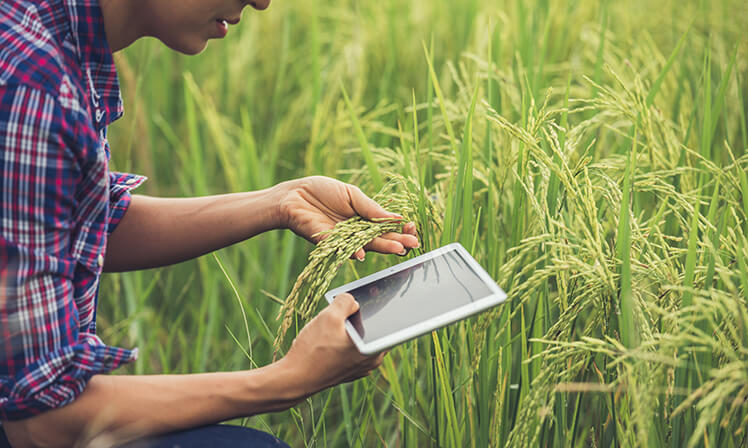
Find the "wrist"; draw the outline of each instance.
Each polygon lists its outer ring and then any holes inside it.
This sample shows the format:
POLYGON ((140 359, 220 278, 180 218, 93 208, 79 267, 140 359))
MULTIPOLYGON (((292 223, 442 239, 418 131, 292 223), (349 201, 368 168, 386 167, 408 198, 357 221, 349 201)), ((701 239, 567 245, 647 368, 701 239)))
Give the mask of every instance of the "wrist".
POLYGON ((293 188, 294 181, 293 180, 282 182, 271 187, 271 194, 273 205, 273 221, 275 225, 275 228, 284 229, 290 228, 289 227, 288 199, 293 188))
POLYGON ((283 358, 280 360, 261 368, 263 375, 268 381, 258 382, 250 378, 250 387, 264 391, 267 395, 269 400, 273 402, 271 406, 275 412, 287 409, 296 405, 300 402, 312 395, 315 391, 311 390, 303 374, 303 369, 300 369, 287 359, 283 358))

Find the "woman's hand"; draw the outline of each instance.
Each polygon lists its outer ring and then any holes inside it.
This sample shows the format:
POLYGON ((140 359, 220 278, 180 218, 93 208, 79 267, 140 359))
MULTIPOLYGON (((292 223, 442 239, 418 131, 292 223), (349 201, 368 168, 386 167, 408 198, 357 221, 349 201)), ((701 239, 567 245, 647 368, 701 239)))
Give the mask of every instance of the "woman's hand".
POLYGON ((293 343, 289 351, 279 363, 289 372, 293 372, 292 376, 298 379, 292 382, 301 388, 300 395, 307 396, 340 383, 353 381, 367 375, 381 364, 386 352, 371 356, 362 355, 352 342, 345 328, 345 322, 348 317, 358 311, 359 305, 350 294, 344 293, 335 297, 333 302, 303 328, 293 343))
MULTIPOLYGON (((282 183, 275 187, 283 191, 278 206, 279 221, 282 227, 288 228, 315 244, 320 240, 319 233, 331 229, 337 223, 358 215, 368 220, 381 219, 403 220, 401 216, 388 212, 367 196, 357 187, 326 177, 314 176, 282 183)), ((355 258, 363 261, 365 250, 389 254, 403 255, 410 249, 419 247, 415 224, 406 222, 403 227, 403 233, 387 233, 373 240, 354 254, 355 258)))

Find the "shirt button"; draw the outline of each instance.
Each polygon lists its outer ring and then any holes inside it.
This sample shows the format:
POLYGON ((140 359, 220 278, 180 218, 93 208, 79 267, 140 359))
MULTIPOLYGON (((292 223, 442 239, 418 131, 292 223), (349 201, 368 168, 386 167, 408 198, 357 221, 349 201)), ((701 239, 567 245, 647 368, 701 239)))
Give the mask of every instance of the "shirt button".
POLYGON ((130 178, 125 181, 126 186, 127 185, 131 185, 135 183, 138 180, 134 178, 130 178))
POLYGON ((102 254, 99 254, 97 260, 98 265, 99 267, 103 267, 104 263, 104 258, 102 254))

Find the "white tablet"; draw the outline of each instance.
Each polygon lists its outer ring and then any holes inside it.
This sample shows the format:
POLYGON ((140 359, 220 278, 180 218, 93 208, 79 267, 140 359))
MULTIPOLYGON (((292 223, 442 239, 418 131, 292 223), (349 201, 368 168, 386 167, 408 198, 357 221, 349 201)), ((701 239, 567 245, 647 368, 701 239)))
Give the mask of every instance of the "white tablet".
POLYGON ((505 301, 506 294, 464 248, 460 243, 453 243, 329 291, 324 296, 331 303, 336 295, 346 292, 350 293, 360 305, 360 310, 346 321, 347 330, 361 354, 370 355, 488 309, 505 301))

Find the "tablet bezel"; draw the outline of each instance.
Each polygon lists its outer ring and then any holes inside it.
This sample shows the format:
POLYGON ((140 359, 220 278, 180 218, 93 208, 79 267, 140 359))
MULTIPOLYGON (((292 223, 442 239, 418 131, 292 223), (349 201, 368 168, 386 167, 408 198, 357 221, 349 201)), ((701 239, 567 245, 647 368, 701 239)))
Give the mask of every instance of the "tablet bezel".
POLYGON ((336 295, 350 291, 369 283, 389 276, 415 265, 440 256, 455 250, 493 293, 468 304, 457 307, 448 312, 433 317, 367 343, 360 336, 348 318, 345 323, 346 328, 352 340, 362 354, 367 355, 372 355, 394 346, 473 315, 506 301, 506 294, 460 243, 452 243, 391 267, 333 289, 324 294, 326 299, 330 304, 336 295))

